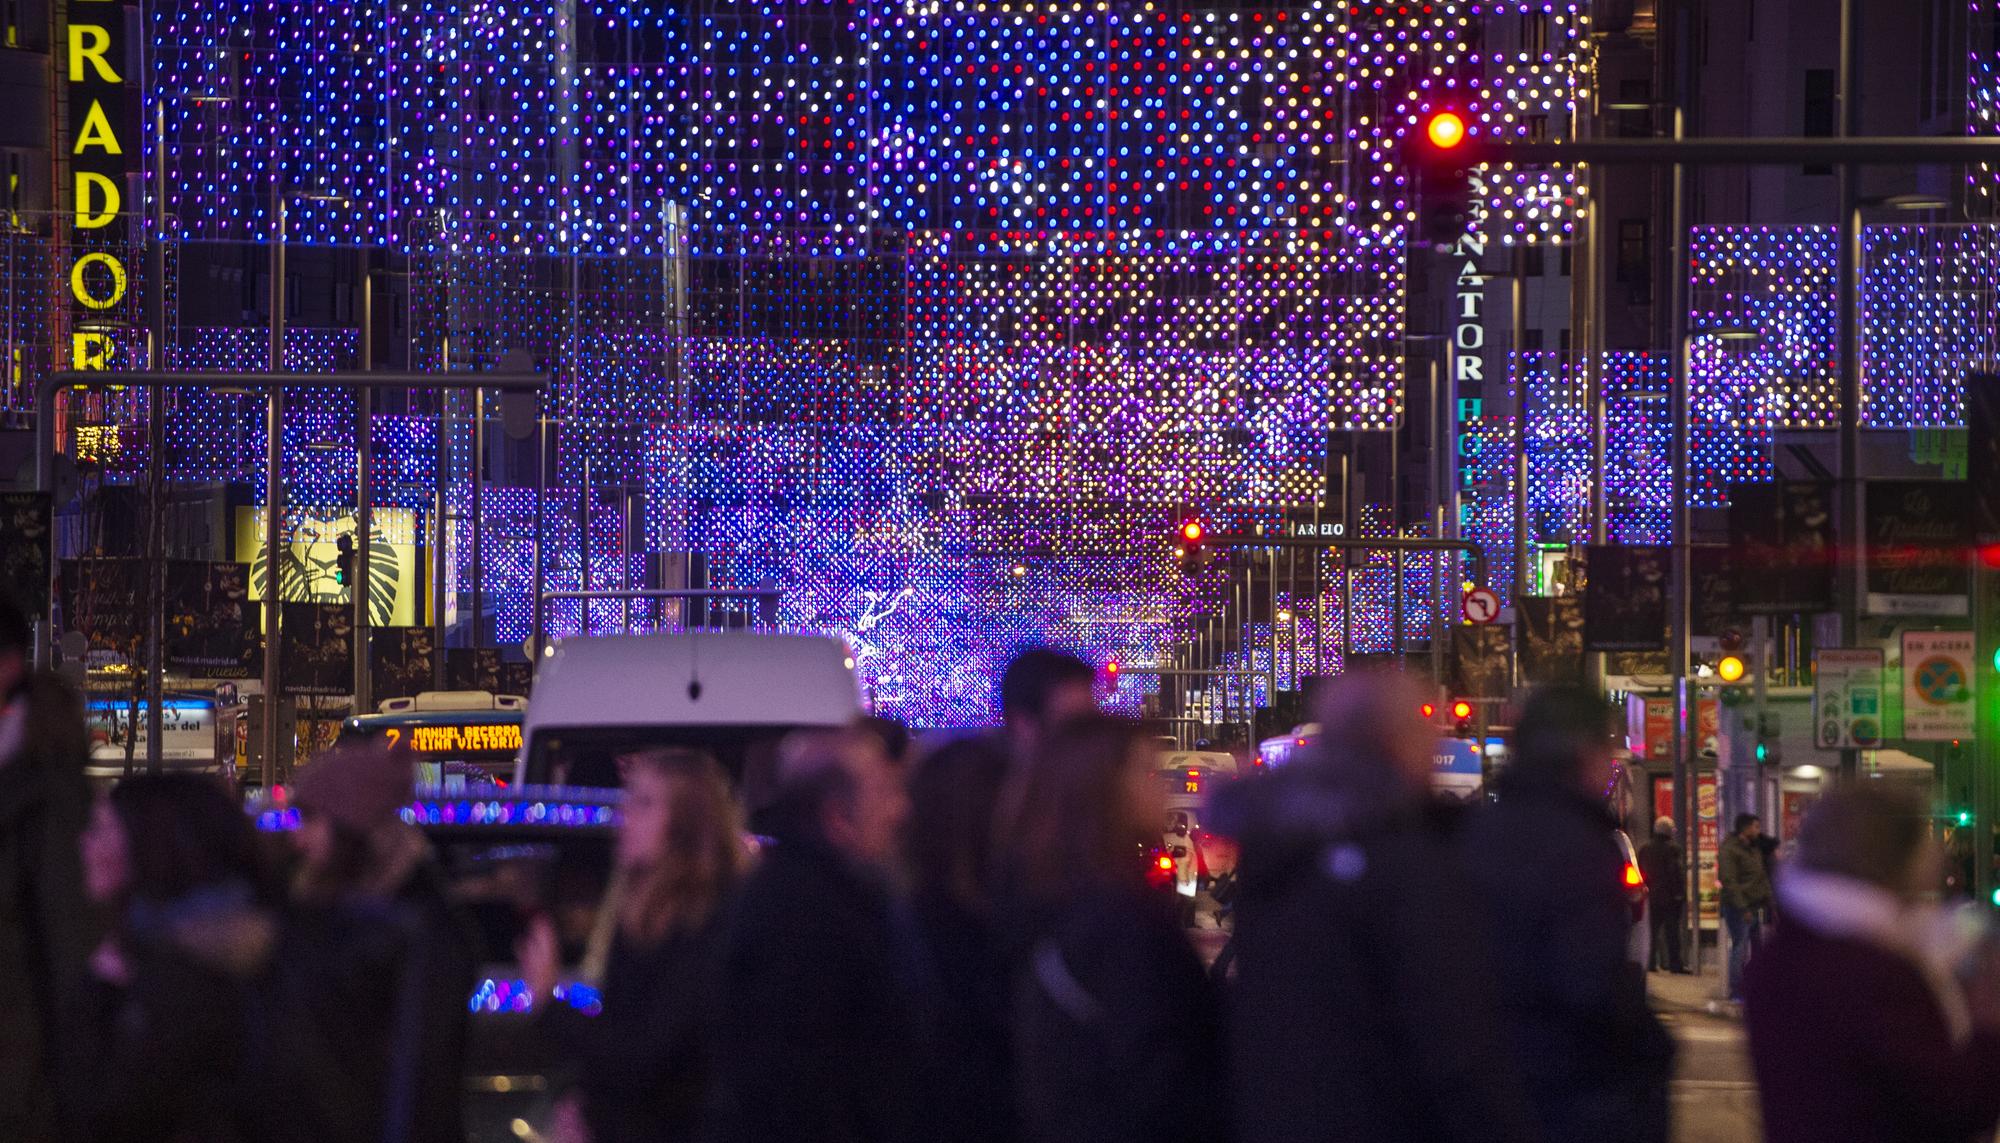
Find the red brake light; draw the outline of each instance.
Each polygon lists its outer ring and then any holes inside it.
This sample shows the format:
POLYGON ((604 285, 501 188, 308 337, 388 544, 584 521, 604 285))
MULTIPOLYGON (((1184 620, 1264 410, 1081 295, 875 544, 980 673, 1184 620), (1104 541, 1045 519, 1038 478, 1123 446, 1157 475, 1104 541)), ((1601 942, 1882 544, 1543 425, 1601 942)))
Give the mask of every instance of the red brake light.
POLYGON ((1627 888, 1636 888, 1643 887, 1645 883, 1642 872, 1635 864, 1627 862, 1624 869, 1624 882, 1627 888))
POLYGON ((1170 856, 1166 855, 1162 855, 1157 860, 1157 866, 1162 871, 1173 871, 1175 864, 1174 859, 1170 856))
POLYGON ((1423 718, 1428 720, 1434 717, 1436 712, 1436 708, 1434 704, 1427 702, 1420 705, 1420 713, 1423 718))

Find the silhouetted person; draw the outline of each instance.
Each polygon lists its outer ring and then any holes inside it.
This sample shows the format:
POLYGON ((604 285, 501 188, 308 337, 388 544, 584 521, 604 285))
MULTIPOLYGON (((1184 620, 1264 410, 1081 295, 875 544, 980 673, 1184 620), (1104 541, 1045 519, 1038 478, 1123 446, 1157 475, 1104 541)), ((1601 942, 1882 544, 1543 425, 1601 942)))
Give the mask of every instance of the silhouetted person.
POLYGON ((586 1015, 552 997, 560 973, 559 940, 553 921, 537 918, 519 944, 520 963, 535 1002, 537 1026, 579 1070, 583 1115, 594 1143, 679 1143, 700 1138, 709 1101, 724 920, 748 860, 738 813, 721 769, 711 757, 687 749, 639 753, 626 764, 612 889, 605 904, 613 923, 599 1014, 586 1015))
POLYGON ((1944 910, 1922 898, 1941 884, 1942 856, 1927 842, 1927 807, 1914 797, 1872 780, 1827 792, 1802 823, 1795 859, 1778 873, 1776 930, 1747 968, 1745 1017, 1761 1098, 1765 1138, 1773 1143, 1959 1143, 1994 1138, 2000 1106, 2000 987, 1990 946, 1964 936, 1944 910))
POLYGON ((81 840, 89 897, 114 919, 108 934, 89 958, 92 982, 81 1020, 89 1035, 88 1051, 74 1062, 84 1128, 78 1138, 104 1143, 168 1140, 190 1143, 242 1143, 285 1137, 277 1074, 263 1069, 283 1066, 283 1057, 257 1051, 265 983, 280 940, 279 888, 264 872, 251 821, 217 781, 191 775, 139 775, 125 781, 98 802, 81 840))
POLYGON ((1684 852, 1676 840, 1673 819, 1661 816, 1654 822, 1652 837, 1638 852, 1638 863, 1648 891, 1649 947, 1649 968, 1661 968, 1676 973, 1686 973, 1682 944, 1687 875, 1684 863, 1684 852))
POLYGON ((981 735, 949 742, 918 760, 910 779, 911 815, 906 841, 907 865, 912 889, 911 908, 926 988, 923 1059, 925 1091, 920 1119, 928 1136, 967 1143, 1000 1143, 1015 1137, 1012 1097, 1008 977, 996 922, 994 886, 996 809, 1011 766, 1001 741, 981 735))
POLYGON ((96 929, 84 903, 77 842, 90 811, 90 797, 84 770, 89 750, 81 702, 72 690, 54 678, 32 676, 28 666, 32 634, 27 617, 9 601, 0 598, 0 1139, 37 1143, 61 1136, 56 1081, 66 1025, 59 1008, 76 995, 96 929))
POLYGON ((909 802, 877 737, 863 729, 801 732, 786 740, 780 750, 776 796, 768 818, 777 843, 746 882, 725 939, 716 1071, 718 1139, 724 1143, 900 1141, 913 1138, 919 1032, 904 925, 888 884, 909 802))
POLYGON ((1326 687, 1315 710, 1323 735, 1282 770, 1241 780, 1219 795, 1210 819, 1216 830, 1241 842, 1235 914, 1236 982, 1232 993, 1230 1055, 1239 1141, 1369 1140, 1375 1143, 1532 1140, 1537 1135, 1500 1022, 1476 908, 1449 840, 1428 810, 1435 730, 1418 713, 1425 696, 1401 675, 1369 672, 1344 675, 1326 687))
POLYGON ((1017 653, 1006 666, 1000 685, 1001 713, 1016 758, 1027 758, 1054 727, 1097 710, 1094 687, 1096 674, 1092 667, 1072 654, 1045 647, 1031 647, 1017 653))
POLYGON ((1516 1059, 1546 1135, 1556 1141, 1630 1140, 1666 1143, 1673 1042, 1648 1007, 1643 968, 1627 956, 1635 919, 1623 884, 1624 860, 1605 798, 1617 769, 1608 733, 1608 708, 1598 696, 1582 688, 1554 687, 1537 691, 1526 701, 1512 736, 1512 761, 1497 781, 1497 800, 1475 812, 1465 827, 1466 869, 1487 926, 1516 1059))
POLYGON ((1018 762, 999 821, 1014 973, 1013 1008, 1015 1103, 1023 1140, 1033 1143, 1193 1143, 1224 1138, 1227 1114, 1218 1007, 1203 968, 1179 926, 1174 894, 1146 883, 1148 844, 1157 844, 1166 808, 1152 745, 1135 722, 1106 716, 1089 716, 1063 724, 1018 762))
POLYGON ((344 747, 323 753, 300 771, 292 796, 301 816, 295 839, 302 857, 294 883, 296 954, 288 947, 284 974, 299 982, 301 1019, 326 1037, 328 1056, 353 1074, 351 1083, 320 1088, 318 1115, 404 1143, 459 1143, 464 1137, 462 1098, 471 995, 479 956, 471 922, 448 897, 431 848, 420 831, 399 817, 411 797, 414 769, 409 754, 370 745, 344 747))
POLYGON ((1762 831, 1761 820, 1755 814, 1739 813, 1734 821, 1730 835, 1721 845, 1719 855, 1720 913, 1730 940, 1727 968, 1728 993, 1731 1000, 1741 1001, 1743 969, 1757 942, 1764 912, 1771 907, 1773 901, 1769 868, 1756 842, 1762 831))

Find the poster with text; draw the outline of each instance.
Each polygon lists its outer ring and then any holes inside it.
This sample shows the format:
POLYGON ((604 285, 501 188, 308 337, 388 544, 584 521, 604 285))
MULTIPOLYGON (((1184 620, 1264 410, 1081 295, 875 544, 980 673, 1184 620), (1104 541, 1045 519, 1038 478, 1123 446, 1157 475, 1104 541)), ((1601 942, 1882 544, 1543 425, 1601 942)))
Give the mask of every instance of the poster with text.
POLYGON ((167 563, 166 664, 169 670, 197 678, 242 679, 258 677, 263 669, 259 607, 248 600, 248 568, 241 563, 175 560, 167 563))
POLYGON ((284 694, 295 696, 349 695, 353 693, 353 608, 339 604, 283 603, 280 669, 284 694))
POLYGON ((47 493, 31 492, 0 493, 0 585, 33 621, 45 621, 49 607, 48 586, 51 569, 50 497, 47 493))

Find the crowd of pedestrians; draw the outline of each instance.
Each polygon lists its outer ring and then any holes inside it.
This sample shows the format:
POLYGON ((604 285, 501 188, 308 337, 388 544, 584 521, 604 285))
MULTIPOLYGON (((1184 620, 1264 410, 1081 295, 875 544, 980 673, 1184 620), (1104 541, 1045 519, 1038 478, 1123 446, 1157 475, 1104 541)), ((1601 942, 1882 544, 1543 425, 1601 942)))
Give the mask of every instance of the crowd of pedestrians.
MULTIPOLYGON (((569 1141, 1170 1143, 1239 1140, 1667 1140, 1673 1044, 1649 1008, 1607 790, 1615 777, 1607 706, 1587 690, 1544 689, 1518 710, 1509 762, 1488 805, 1448 807, 1430 797, 1433 738, 1414 682, 1391 672, 1344 675, 1318 695, 1319 744, 1280 770, 1232 783, 1213 799, 1207 822, 1238 845, 1227 955, 1207 966, 1183 929, 1176 899, 1146 876, 1167 810, 1153 742, 1136 722, 1096 712, 1088 665, 1039 648, 1019 656, 999 684, 1006 729, 911 752, 897 728, 877 722, 792 735, 769 763, 750 841, 740 794, 708 754, 672 748, 621 757, 621 819, 583 960, 599 1010, 538 1003, 528 1031, 572 1082, 525 1135, 569 1141)), ((481 953, 423 835, 398 818, 412 776, 407 758, 358 748, 315 761, 295 788, 301 822, 280 862, 223 788, 197 777, 136 776, 93 800, 83 783, 81 713, 73 695, 25 670, 26 626, 0 608, 0 1103, 0 1140, 459 1142, 470 992, 481 953)), ((1740 969, 1768 1136, 1775 1140, 1989 1139, 2000 1116, 2000 978, 1982 936, 1925 902, 1936 871, 1920 807, 1859 785, 1823 797, 1775 884, 1749 867, 1755 822, 1739 822, 1725 860, 1724 909, 1733 933, 1776 903, 1776 931, 1740 969)), ((532 995, 547 1000, 566 984, 557 918, 527 922, 511 952, 532 995)), ((1682 856, 1663 833, 1640 856, 1658 886, 1680 883, 1682 856)), ((1660 892, 1655 908, 1677 919, 1681 897, 1660 892)))

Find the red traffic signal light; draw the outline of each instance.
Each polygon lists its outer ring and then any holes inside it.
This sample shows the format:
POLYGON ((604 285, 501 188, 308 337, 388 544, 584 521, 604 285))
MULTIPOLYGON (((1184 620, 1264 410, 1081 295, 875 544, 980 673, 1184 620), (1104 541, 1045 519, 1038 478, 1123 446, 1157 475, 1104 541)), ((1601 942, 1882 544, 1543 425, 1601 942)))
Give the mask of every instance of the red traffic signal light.
POLYGON ((1463 721, 1471 718, 1473 714, 1473 706, 1471 702, 1462 699, 1454 702, 1452 708, 1452 714, 1455 720, 1463 721))
POLYGON ((1428 702, 1423 702, 1420 707, 1420 711, 1421 717, 1427 720, 1433 719, 1436 714, 1436 708, 1435 704, 1428 702))
POLYGON ((1414 136, 1404 145, 1404 156, 1412 177, 1415 199, 1412 241, 1439 249, 1452 249, 1467 233, 1475 219, 1467 144, 1471 129, 1466 113, 1450 107, 1431 110, 1419 123, 1413 124, 1414 136))
POLYGON ((1425 127, 1426 137, 1433 146, 1441 150, 1449 150, 1463 143, 1467 135, 1467 126, 1462 116, 1451 110, 1443 110, 1432 115, 1425 127))
POLYGON ((1183 573, 1190 575, 1198 574, 1206 565, 1208 555, 1203 542, 1206 534, 1205 526, 1199 519, 1191 519, 1183 522, 1177 529, 1178 548, 1176 552, 1183 573))

